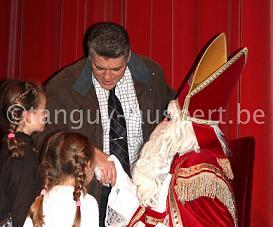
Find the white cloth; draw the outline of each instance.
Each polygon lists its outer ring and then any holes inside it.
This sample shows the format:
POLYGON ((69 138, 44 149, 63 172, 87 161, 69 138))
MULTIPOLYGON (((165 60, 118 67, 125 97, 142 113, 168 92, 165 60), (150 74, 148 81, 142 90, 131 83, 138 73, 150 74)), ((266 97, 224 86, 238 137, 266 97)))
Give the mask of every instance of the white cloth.
POLYGON ((115 163, 117 173, 116 184, 112 188, 110 194, 108 198, 108 202, 105 223, 106 226, 117 227, 125 226, 130 222, 131 218, 139 206, 139 202, 137 196, 137 187, 133 184, 132 180, 128 176, 123 169, 118 159, 113 155, 108 158, 115 163))
MULTIPOLYGON (((115 89, 115 93, 121 103, 123 109, 126 122, 127 132, 128 150, 131 167, 139 156, 139 150, 143 144, 142 123, 142 116, 137 98, 133 80, 131 73, 127 66, 124 75, 121 79, 117 84, 115 89)), ((92 79, 95 89, 99 104, 100 112, 101 116, 101 120, 103 131, 103 150, 106 154, 110 154, 109 149, 109 141, 110 121, 108 113, 108 102, 109 90, 103 89, 95 78, 92 73, 92 79)))
MULTIPOLYGON (((74 187, 72 186, 63 186, 59 185, 52 188, 44 197, 43 206, 44 222, 43 227, 71 227, 74 221, 76 210, 76 203, 73 199, 73 195, 74 187)), ((98 206, 97 202, 93 196, 88 194, 80 196, 81 206, 81 227, 99 227, 99 215, 98 206)), ((25 222, 24 227, 32 227, 33 225, 32 220, 28 216, 25 222)))
POLYGON ((168 193, 170 183, 172 176, 172 175, 168 173, 162 185, 159 193, 159 197, 157 206, 152 208, 154 211, 162 213, 166 211, 166 204, 168 193))

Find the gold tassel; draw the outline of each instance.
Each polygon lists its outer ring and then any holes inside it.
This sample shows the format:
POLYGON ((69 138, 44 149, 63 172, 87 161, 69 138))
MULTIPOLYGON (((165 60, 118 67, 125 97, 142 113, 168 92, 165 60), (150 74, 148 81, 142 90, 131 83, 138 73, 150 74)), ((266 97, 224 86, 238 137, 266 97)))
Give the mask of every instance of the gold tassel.
POLYGON ((228 159, 226 158, 223 159, 217 158, 217 161, 219 165, 223 170, 227 178, 232 180, 234 177, 230 163, 228 159))
POLYGON ((236 211, 233 195, 228 186, 224 180, 213 173, 209 172, 201 172, 199 174, 186 179, 181 177, 176 180, 176 184, 174 187, 176 193, 177 193, 179 200, 183 203, 191 201, 203 196, 204 197, 208 197, 214 199, 216 198, 222 202, 227 208, 233 219, 236 227, 237 226, 236 211))

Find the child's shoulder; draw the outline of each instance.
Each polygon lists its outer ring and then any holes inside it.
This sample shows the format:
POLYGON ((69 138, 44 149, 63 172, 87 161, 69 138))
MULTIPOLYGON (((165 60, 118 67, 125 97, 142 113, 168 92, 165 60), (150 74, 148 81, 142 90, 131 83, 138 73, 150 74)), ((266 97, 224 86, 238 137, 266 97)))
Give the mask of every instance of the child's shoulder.
POLYGON ((91 195, 87 193, 87 194, 84 195, 81 201, 82 201, 83 206, 88 210, 90 210, 90 209, 95 213, 99 212, 98 211, 98 203, 96 199, 91 195))
POLYGON ((96 204, 98 204, 96 199, 91 195, 87 193, 83 196, 83 200, 89 203, 96 204))
POLYGON ((82 217, 82 226, 99 226, 99 211, 98 204, 96 200, 93 196, 89 194, 85 194, 82 199, 81 201, 83 206, 82 207, 81 211, 82 217))

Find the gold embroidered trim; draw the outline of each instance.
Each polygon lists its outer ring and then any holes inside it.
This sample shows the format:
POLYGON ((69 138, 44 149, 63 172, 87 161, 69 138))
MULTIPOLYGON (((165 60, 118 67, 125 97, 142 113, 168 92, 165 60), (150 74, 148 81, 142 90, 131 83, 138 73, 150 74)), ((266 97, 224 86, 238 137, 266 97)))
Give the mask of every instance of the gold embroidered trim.
POLYGON ((146 215, 145 216, 145 221, 147 224, 156 225, 159 223, 163 223, 164 219, 165 218, 158 219, 160 218, 156 218, 146 215))
POLYGON ((182 117, 182 120, 185 120, 193 122, 200 124, 204 124, 212 126, 220 124, 219 123, 219 121, 208 120, 200 119, 192 117, 189 116, 184 114, 182 117))
POLYGON ((202 172, 195 176, 193 176, 187 179, 183 178, 178 178, 174 187, 176 193, 180 201, 183 203, 191 201, 203 196, 208 197, 214 199, 216 198, 222 202, 227 208, 233 219, 235 226, 237 226, 236 211, 233 196, 228 186, 223 179, 218 177, 214 173, 206 172, 202 172))
POLYGON ((180 214, 177 203, 174 197, 174 192, 173 188, 174 184, 175 175, 174 173, 170 186, 171 186, 169 192, 169 197, 170 211, 170 215, 172 219, 173 226, 175 227, 179 227, 183 226, 180 214))
POLYGON ((228 159, 226 158, 223 159, 217 158, 217 161, 219 165, 220 165, 224 172, 227 178, 232 180, 234 177, 230 163, 228 159))
POLYGON ((180 176, 186 178, 190 177, 204 171, 208 172, 212 172, 216 175, 220 177, 224 176, 223 175, 223 172, 218 168, 215 166, 211 164, 206 163, 203 163, 199 164, 192 166, 188 168, 178 168, 176 171, 179 177, 180 176))
POLYGON ((210 84, 217 78, 226 70, 236 61, 244 54, 245 54, 247 58, 248 51, 247 48, 245 48, 240 51, 233 57, 227 62, 222 66, 215 72, 199 85, 192 91, 190 93, 191 98, 193 96, 202 90, 210 84))
POLYGON ((145 209, 146 208, 142 207, 135 216, 130 222, 128 225, 128 227, 130 227, 134 226, 134 225, 138 220, 139 222, 140 217, 145 213, 145 209))

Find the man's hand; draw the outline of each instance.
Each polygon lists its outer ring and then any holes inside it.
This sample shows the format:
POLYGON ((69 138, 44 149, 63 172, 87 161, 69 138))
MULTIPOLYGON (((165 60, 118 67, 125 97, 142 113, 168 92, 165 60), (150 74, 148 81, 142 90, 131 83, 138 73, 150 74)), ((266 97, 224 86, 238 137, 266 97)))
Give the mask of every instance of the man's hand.
POLYGON ((99 149, 95 147, 95 165, 101 172, 101 178, 100 180, 102 184, 106 184, 110 183, 113 187, 115 185, 116 181, 116 169, 114 163, 114 162, 108 160, 108 157, 110 157, 99 149))

